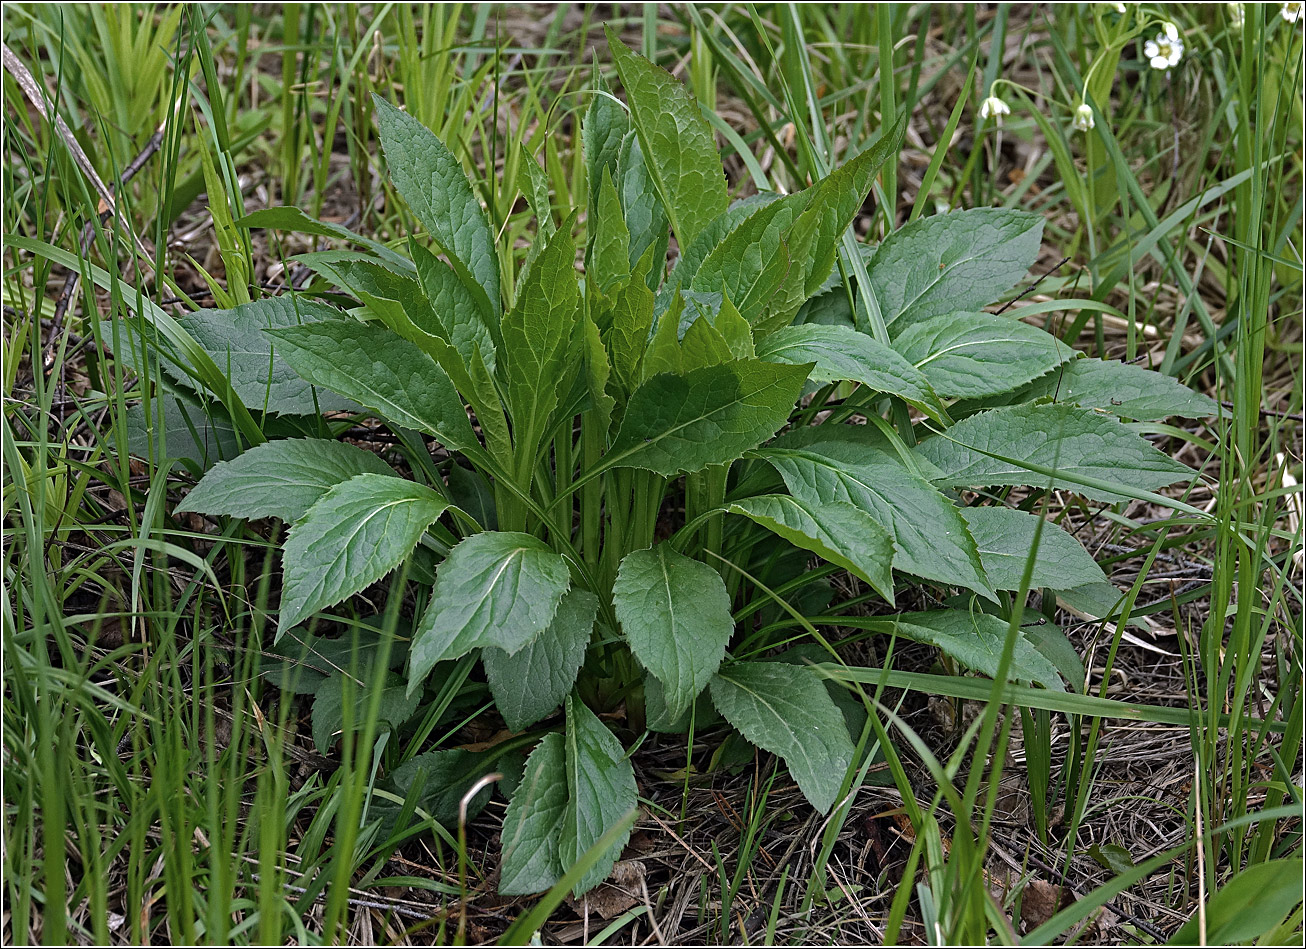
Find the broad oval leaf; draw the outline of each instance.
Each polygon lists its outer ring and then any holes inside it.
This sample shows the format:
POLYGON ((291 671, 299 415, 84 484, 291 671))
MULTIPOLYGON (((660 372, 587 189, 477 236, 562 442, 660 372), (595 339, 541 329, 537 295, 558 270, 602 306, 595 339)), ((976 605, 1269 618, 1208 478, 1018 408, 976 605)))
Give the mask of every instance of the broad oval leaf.
POLYGON ((247 450, 234 460, 217 464, 201 480, 176 509, 177 513, 191 512, 246 518, 276 517, 288 522, 297 521, 330 488, 357 475, 367 473, 396 476, 395 471, 375 454, 352 445, 327 439, 302 438, 271 441, 247 450))
POLYGON ((525 895, 546 891, 561 877, 563 870, 559 856, 560 836, 569 798, 563 734, 551 732, 545 735, 527 759, 522 779, 508 805, 502 828, 502 861, 498 892, 504 895, 525 895))
POLYGON ((273 413, 309 415, 324 411, 348 411, 356 409, 355 404, 330 392, 314 392, 310 383, 295 373, 272 343, 264 331, 303 325, 333 326, 346 322, 345 314, 333 307, 292 294, 270 297, 228 309, 201 309, 178 321, 227 375, 236 394, 253 411, 266 410, 273 413))
POLYGON ((1117 501, 1130 497, 1102 485, 1112 483, 1149 491, 1194 476, 1193 470, 1167 456, 1115 419, 1074 407, 1052 403, 993 409, 967 418, 946 431, 919 443, 918 451, 945 473, 940 482, 955 486, 1020 485, 1045 488, 1053 478, 1045 472, 1057 471, 1055 486, 1098 500, 1117 501))
POLYGON ((462 166, 440 139, 417 119, 397 108, 381 97, 373 95, 377 124, 391 180, 413 213, 445 252, 454 268, 489 316, 497 316, 501 311, 498 256, 494 236, 485 211, 476 196, 462 166))
POLYGON ((277 629, 277 638, 317 611, 338 603, 384 577, 409 555, 427 528, 449 507, 446 501, 428 486, 386 475, 369 473, 356 476, 329 489, 290 530, 283 553, 284 583, 277 629))
POLYGON ((812 323, 784 327, 765 337, 757 346, 757 355, 764 360, 792 364, 815 363, 808 378, 819 383, 853 380, 873 390, 898 396, 936 420, 941 420, 943 408, 926 375, 893 349, 850 327, 812 323))
POLYGON ((723 668, 712 680, 710 690, 714 704, 726 720, 753 744, 782 757, 808 801, 821 813, 827 813, 834 804, 843 779, 851 763, 854 750, 841 712, 831 699, 820 676, 811 668, 775 662, 734 662, 723 668))
POLYGON ((1023 278, 1038 257, 1044 220, 1039 214, 1003 208, 981 208, 922 218, 892 232, 880 245, 866 268, 886 323, 893 335, 922 320, 963 310, 977 310, 993 302, 1023 278))
POLYGON ((776 467, 792 495, 817 503, 849 502, 865 512, 888 530, 896 549, 893 564, 895 568, 929 580, 966 587, 996 601, 996 595, 986 575, 976 543, 958 509, 929 482, 911 473, 894 458, 850 442, 814 442, 805 449, 766 447, 757 453, 776 467))
POLYGON ((487 647, 483 649, 482 660, 495 703, 509 729, 521 732, 558 707, 570 691, 585 658, 597 614, 598 600, 594 593, 573 587, 560 600, 557 611, 549 625, 535 640, 511 655, 499 648, 487 647))
POLYGON ((513 654, 530 643, 550 625, 571 579, 566 561, 542 541, 524 533, 495 531, 475 534, 457 544, 438 569, 431 600, 415 632, 410 650, 409 691, 413 692, 438 661, 457 658, 480 646, 492 646, 513 654))
POLYGON ((462 402, 448 376, 418 347, 381 326, 348 321, 304 325, 269 332, 277 341, 281 355, 302 378, 340 393, 378 413, 386 421, 432 434, 448 447, 460 450, 479 448, 462 402))
POLYGON ((1044 522, 1036 551, 1034 542, 1040 519, 1036 514, 1003 507, 985 506, 963 509, 963 514, 975 539, 987 575, 995 588, 1001 590, 1019 590, 1028 557, 1035 558, 1031 587, 1064 591, 1087 584, 1107 582, 1107 578, 1092 557, 1074 537, 1051 522, 1044 522))
POLYGON ((638 135, 647 166, 670 218, 671 226, 681 247, 691 245, 699 232, 728 207, 726 182, 712 129, 686 89, 667 72, 625 46, 610 27, 605 25, 610 51, 624 87, 632 123, 638 135))
POLYGON ((894 546, 888 532, 866 512, 844 501, 813 502, 786 495, 765 495, 745 499, 726 505, 729 512, 745 516, 798 546, 811 551, 829 562, 845 568, 869 584, 890 603, 894 603, 892 573, 894 546))
POLYGON ((720 574, 707 565, 676 552, 668 542, 652 548, 633 551, 622 560, 613 587, 613 606, 633 654, 663 685, 666 708, 672 721, 681 717, 717 671, 734 628, 729 595, 720 574))
POLYGON ((1074 356, 1074 351, 1046 332, 1015 319, 982 312, 959 312, 928 319, 910 326, 894 339, 893 348, 927 378, 937 393, 946 398, 975 398, 1013 390, 1040 376, 1074 356))
MULTIPOLYGON (((572 866, 637 804, 637 789, 632 766, 612 732, 581 702, 572 695, 566 699, 565 763, 569 796, 561 827, 559 858, 562 866, 572 866)), ((629 837, 628 833, 622 835, 576 885, 572 893, 577 897, 606 879, 629 837)))
POLYGON ((631 397, 617 437, 606 459, 607 466, 642 467, 666 476, 697 471, 709 465, 731 462, 775 433, 785 424, 806 380, 807 367, 786 366, 755 360, 739 360, 693 370, 683 375, 659 374, 646 381, 631 397))

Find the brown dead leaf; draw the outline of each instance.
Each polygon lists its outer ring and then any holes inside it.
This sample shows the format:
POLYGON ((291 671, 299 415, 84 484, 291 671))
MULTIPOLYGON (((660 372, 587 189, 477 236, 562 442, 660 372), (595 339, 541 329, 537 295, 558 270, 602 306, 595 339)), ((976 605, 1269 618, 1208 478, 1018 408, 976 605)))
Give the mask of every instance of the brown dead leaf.
POLYGON ((644 888, 645 868, 641 860, 623 860, 616 863, 608 879, 579 900, 568 896, 566 903, 583 917, 587 908, 590 915, 606 921, 614 918, 644 902, 644 888))
POLYGON ((1026 932, 1031 931, 1046 922, 1061 909, 1073 903, 1073 894, 1066 888, 1039 880, 1032 880, 1023 890, 1021 900, 1021 919, 1026 932))

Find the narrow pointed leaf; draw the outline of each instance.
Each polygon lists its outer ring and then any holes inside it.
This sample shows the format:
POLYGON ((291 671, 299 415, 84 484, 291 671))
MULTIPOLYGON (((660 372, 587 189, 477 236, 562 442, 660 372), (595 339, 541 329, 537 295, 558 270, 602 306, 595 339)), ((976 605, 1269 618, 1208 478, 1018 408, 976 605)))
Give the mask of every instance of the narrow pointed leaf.
POLYGON ((728 206, 728 191, 712 130, 688 91, 667 72, 625 46, 610 27, 605 27, 612 56, 622 81, 636 131, 651 174, 681 246, 690 246, 699 232, 728 206))
POLYGON ((497 248, 486 212, 477 198, 461 164, 439 138, 414 117, 400 110, 379 96, 373 95, 377 124, 391 179, 410 209, 450 258, 451 263, 488 316, 497 316, 501 309, 497 248))
POLYGON ((577 345, 582 327, 574 249, 569 222, 555 233, 544 251, 540 254, 520 291, 513 309, 504 318, 502 330, 505 351, 501 354, 508 401, 514 425, 515 446, 532 456, 548 419, 568 393, 580 367, 577 345))

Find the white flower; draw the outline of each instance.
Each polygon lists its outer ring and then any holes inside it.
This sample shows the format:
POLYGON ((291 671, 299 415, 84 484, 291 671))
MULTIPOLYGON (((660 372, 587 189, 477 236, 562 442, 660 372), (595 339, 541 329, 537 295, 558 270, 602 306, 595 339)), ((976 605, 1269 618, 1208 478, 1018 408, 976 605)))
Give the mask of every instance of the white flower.
POLYGON ((1009 105, 999 98, 991 95, 983 100, 980 109, 980 119, 999 118, 999 122, 1001 116, 1010 114, 1010 109, 1009 105))
POLYGON ((1153 69, 1167 71, 1179 63, 1184 53, 1184 43, 1173 23, 1165 22, 1162 30, 1155 39, 1146 41, 1144 45, 1144 53, 1153 69))
POLYGON ((1226 4, 1228 17, 1231 30, 1237 32, 1242 30, 1245 20, 1244 2, 1230 2, 1226 4))
POLYGON ((1077 108, 1072 123, 1072 127, 1076 130, 1086 132, 1094 128, 1095 124, 1094 116, 1092 108, 1087 103, 1081 103, 1077 108))
POLYGON ((1114 3, 1112 5, 1116 14, 1123 15, 1127 12, 1127 8, 1125 3, 1114 3))
POLYGON ((1294 24, 1300 21, 1303 15, 1303 9, 1306 5, 1302 2, 1283 2, 1281 5, 1281 15, 1283 19, 1290 23, 1294 24))

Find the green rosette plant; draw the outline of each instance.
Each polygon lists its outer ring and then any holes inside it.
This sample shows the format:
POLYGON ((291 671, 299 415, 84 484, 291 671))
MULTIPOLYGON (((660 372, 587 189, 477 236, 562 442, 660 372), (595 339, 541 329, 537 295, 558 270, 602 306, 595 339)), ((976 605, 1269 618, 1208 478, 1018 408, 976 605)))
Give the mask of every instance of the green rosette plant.
MULTIPOLYGON (((855 757, 844 693, 789 647, 799 635, 846 624, 930 644, 977 673, 997 674, 1015 591, 1036 586, 1081 609, 1109 612, 1114 589, 1078 540, 1024 506, 982 502, 966 489, 1018 487, 1065 490, 1109 505, 1197 476, 1144 439, 1130 422, 1216 412, 1210 401, 1142 367, 1081 357, 1055 337, 1020 320, 983 311, 1023 279, 1040 251, 1042 219, 1020 210, 980 209, 917 219, 873 247, 843 242, 884 164, 896 160, 907 120, 903 115, 830 175, 793 194, 762 193, 732 203, 710 125, 680 83, 609 36, 626 104, 596 88, 580 131, 589 188, 578 267, 578 209, 554 221, 544 172, 526 155, 520 188, 539 222, 535 241, 519 270, 455 155, 417 120, 378 98, 375 113, 390 179, 420 226, 403 253, 284 208, 256 213, 240 223, 342 236, 363 249, 300 256, 349 310, 303 292, 190 315, 179 323, 231 380, 222 396, 229 416, 247 419, 246 404, 273 420, 267 440, 237 455, 225 441, 178 511, 287 521, 277 639, 296 629, 321 663, 301 663, 315 693, 314 740, 326 747, 340 726, 342 696, 384 690, 373 706, 393 728, 465 681, 483 682, 514 739, 487 753, 438 748, 409 760, 387 778, 439 820, 456 821, 462 797, 489 771, 512 772, 499 886, 505 894, 547 890, 637 804, 637 778, 623 746, 648 730, 678 732, 722 719, 754 745, 780 756, 813 808, 830 811, 855 757), (302 632, 311 620, 407 564, 421 608, 367 688, 342 690, 340 642, 302 632), (377 417, 426 459, 406 479, 375 455, 294 421, 330 412, 377 417), (894 612, 895 594, 912 584, 929 588, 936 610, 894 612), (852 603, 832 604, 832 573, 851 574, 864 591, 852 603), (1037 537, 1031 583, 1021 581, 1037 537), (850 616, 868 602, 874 618, 850 616)), ((1021 630, 1010 650, 1009 677, 1050 689, 1082 686, 1057 629, 1021 630)), ((625 841, 621 834, 573 887, 578 895, 604 880, 625 841)), ((193 375, 164 357, 184 416, 193 375)))

